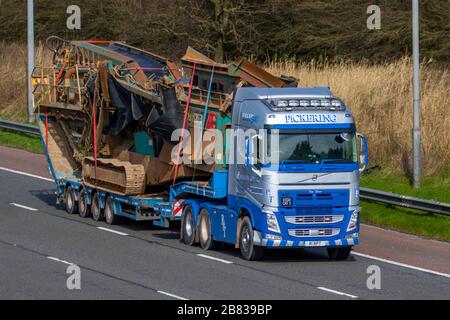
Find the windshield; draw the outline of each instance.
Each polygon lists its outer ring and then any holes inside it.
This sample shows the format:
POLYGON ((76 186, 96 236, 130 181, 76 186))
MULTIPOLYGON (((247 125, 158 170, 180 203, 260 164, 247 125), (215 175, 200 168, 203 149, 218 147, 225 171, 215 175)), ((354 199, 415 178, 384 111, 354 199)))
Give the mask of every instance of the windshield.
POLYGON ((283 133, 278 133, 279 141, 278 148, 274 142, 278 140, 269 138, 268 153, 272 161, 269 161, 273 164, 340 164, 353 163, 357 162, 357 143, 356 134, 352 133, 335 133, 313 134, 283 133))

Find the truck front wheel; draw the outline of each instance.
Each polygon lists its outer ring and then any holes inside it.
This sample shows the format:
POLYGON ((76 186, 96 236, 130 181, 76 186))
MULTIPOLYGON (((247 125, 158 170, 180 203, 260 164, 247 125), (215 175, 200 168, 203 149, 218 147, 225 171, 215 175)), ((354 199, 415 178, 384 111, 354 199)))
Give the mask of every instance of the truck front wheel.
POLYGON ((261 260, 265 253, 265 248, 254 245, 254 232, 251 221, 248 217, 245 217, 242 222, 240 233, 240 249, 242 257, 246 260, 250 261, 254 261, 261 260))
POLYGON ((76 213, 78 209, 78 207, 76 199, 75 191, 72 187, 68 187, 65 194, 65 201, 67 214, 68 213, 72 215, 76 213))
POLYGON ((352 250, 352 247, 345 247, 341 248, 329 248, 327 249, 328 253, 330 259, 333 260, 343 261, 348 259, 352 250))
POLYGON ((199 224, 199 231, 200 245, 203 250, 218 250, 220 246, 219 242, 213 240, 212 233, 211 221, 207 210, 206 209, 202 209, 200 213, 199 224))
POLYGON ((190 246, 194 245, 195 241, 195 227, 193 211, 192 206, 186 205, 183 210, 182 227, 183 236, 182 239, 185 244, 189 246, 190 246))

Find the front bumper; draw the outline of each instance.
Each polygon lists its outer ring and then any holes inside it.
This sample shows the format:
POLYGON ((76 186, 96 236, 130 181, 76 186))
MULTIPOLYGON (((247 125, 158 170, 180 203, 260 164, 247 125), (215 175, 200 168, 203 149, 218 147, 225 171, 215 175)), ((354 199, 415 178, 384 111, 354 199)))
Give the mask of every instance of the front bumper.
POLYGON ((311 241, 303 240, 299 241, 285 240, 273 240, 263 239, 260 232, 254 231, 254 241, 255 245, 270 248, 325 248, 342 247, 346 247, 359 245, 361 239, 357 238, 344 239, 334 240, 327 240, 311 241))

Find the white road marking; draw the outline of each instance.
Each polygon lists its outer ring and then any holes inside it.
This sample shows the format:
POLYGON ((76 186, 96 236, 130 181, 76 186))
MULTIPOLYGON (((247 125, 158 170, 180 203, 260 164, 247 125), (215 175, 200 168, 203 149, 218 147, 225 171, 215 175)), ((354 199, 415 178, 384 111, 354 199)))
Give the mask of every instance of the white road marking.
POLYGON ((450 274, 443 273, 423 268, 417 267, 410 265, 393 261, 364 254, 356 252, 352 252, 352 255, 359 256, 361 257, 379 261, 382 262, 394 265, 419 271, 445 277, 450 279, 450 274))
POLYGON ((198 254, 197 256, 207 259, 220 262, 227 264, 233 264, 233 262, 221 259, 206 255, 202 254, 198 254))
POLYGON ((75 264, 59 259, 54 257, 47 257, 48 259, 61 263, 72 266, 73 265, 75 264))
POLYGON ((351 295, 346 293, 330 289, 323 287, 318 287, 317 289, 331 293, 336 294, 341 296, 345 296, 354 299, 358 299, 358 296, 351 295))
POLYGON ((30 211, 31 211, 35 212, 39 210, 34 208, 33 208, 22 205, 15 203, 10 203, 10 205, 20 208, 30 211))
POLYGON ((162 291, 156 291, 159 293, 163 295, 164 295, 180 300, 187 301, 188 299, 182 297, 169 293, 162 291))
POLYGON ((123 236, 128 236, 128 234, 124 233, 114 230, 106 228, 101 227, 97 227, 97 229, 112 233, 123 236))
POLYGON ((38 179, 50 182, 54 182, 54 180, 49 178, 47 178, 40 176, 35 175, 23 172, 10 169, 2 167, 0 167, 0 170, 7 172, 16 174, 21 175, 38 179))

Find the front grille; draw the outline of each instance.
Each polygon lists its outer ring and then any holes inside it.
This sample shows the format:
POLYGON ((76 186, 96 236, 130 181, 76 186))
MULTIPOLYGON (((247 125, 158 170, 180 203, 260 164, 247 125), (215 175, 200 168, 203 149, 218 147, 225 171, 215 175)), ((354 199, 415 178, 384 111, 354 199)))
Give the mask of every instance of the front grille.
POLYGON ((344 220, 344 216, 320 215, 322 216, 286 216, 285 219, 287 223, 292 224, 300 225, 303 224, 330 224, 342 222, 344 220))
POLYGON ((337 235, 340 233, 340 229, 296 229, 292 230, 289 230, 289 235, 293 237, 332 237, 337 235))
POLYGON ((300 208, 296 208, 296 214, 299 215, 331 215, 333 212, 333 208, 331 207, 298 207, 300 208))

